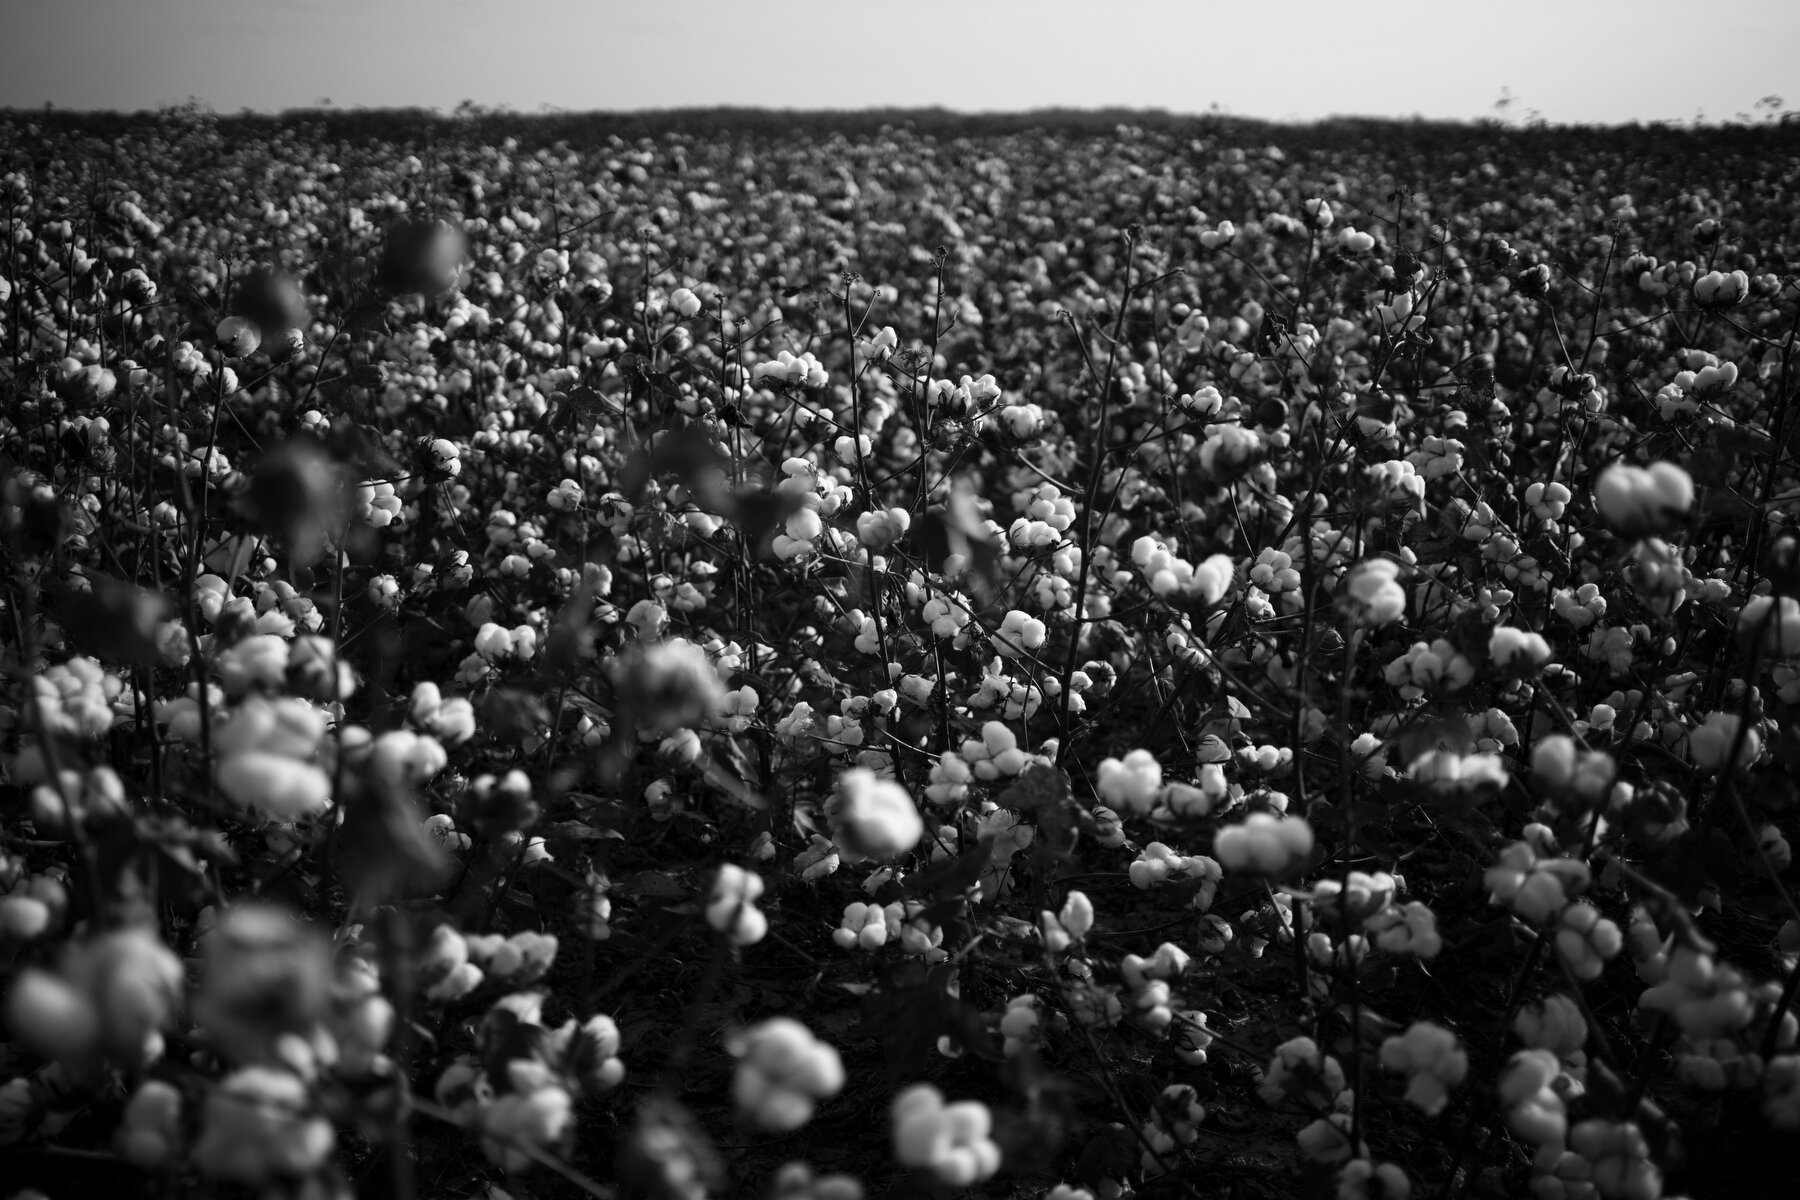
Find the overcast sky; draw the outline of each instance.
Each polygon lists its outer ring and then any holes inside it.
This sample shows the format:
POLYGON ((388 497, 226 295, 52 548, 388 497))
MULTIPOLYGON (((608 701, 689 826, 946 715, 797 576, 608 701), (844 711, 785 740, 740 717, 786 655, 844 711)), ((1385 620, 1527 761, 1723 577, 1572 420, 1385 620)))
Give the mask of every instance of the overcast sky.
POLYGON ((0 0, 0 105, 138 109, 197 96, 221 112, 333 104, 451 108, 464 99, 516 108, 627 109, 719 104, 779 107, 943 106, 967 110, 1116 105, 1300 119, 1346 113, 1468 119, 1490 114, 1503 89, 1511 89, 1516 117, 1534 109, 1549 121, 1726 120, 1773 93, 1800 109, 1800 0, 1393 0, 1357 5, 1331 0, 593 0, 0 0))

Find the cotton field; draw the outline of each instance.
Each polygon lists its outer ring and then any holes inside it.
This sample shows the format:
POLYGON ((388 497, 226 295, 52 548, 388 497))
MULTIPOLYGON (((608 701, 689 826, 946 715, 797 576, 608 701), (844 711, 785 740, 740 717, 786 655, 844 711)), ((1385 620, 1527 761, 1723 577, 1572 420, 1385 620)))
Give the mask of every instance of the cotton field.
POLYGON ((1791 131, 1519 130, 1495 126, 845 117, 796 122, 382 116, 226 119, 184 109, 127 119, 4 114, 0 280, 0 1038, 0 1184, 8 1195, 876 1200, 896 1196, 1623 1200, 1773 1194, 1800 1119, 1800 919, 1793 862, 1800 741, 1800 285, 1792 271, 1800 147, 1791 131))

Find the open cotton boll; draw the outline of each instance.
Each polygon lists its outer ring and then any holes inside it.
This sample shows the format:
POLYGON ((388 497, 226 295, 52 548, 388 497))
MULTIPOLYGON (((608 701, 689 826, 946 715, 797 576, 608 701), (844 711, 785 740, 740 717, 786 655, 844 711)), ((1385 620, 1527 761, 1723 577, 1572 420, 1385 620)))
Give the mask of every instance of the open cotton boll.
POLYGON ((1549 662, 1552 653, 1549 643, 1541 634, 1505 625, 1494 628, 1489 640, 1489 656, 1498 667, 1516 669, 1523 672, 1533 671, 1549 662))
POLYGON ((1310 825, 1300 817, 1281 818, 1265 812, 1253 812, 1242 823, 1222 828, 1215 837, 1214 855, 1227 871, 1245 871, 1268 876, 1284 875, 1301 864, 1312 852, 1314 839, 1310 825))
POLYGON ((1632 537, 1642 537, 1671 532, 1694 504, 1695 489, 1691 476, 1679 465, 1659 461, 1646 469, 1616 462, 1604 470, 1594 484, 1594 504, 1603 521, 1616 532, 1632 537))
POLYGON ((259 751, 249 751, 223 758, 215 768, 215 778, 221 790, 237 804, 268 819, 287 823, 322 814, 330 805, 330 780, 320 767, 287 756, 259 751))
POLYGON ((1150 812, 1162 787, 1162 768, 1149 750, 1137 749, 1128 753, 1123 760, 1110 757, 1101 761, 1095 786, 1101 797, 1109 803, 1126 807, 1140 814, 1150 812))
POLYGON ((755 903, 765 890, 762 876, 731 863, 721 864, 707 902, 706 915, 709 925, 738 947, 760 942, 768 931, 768 919, 755 903))
POLYGON ((1736 758, 1730 762, 1731 769, 1740 769, 1754 762, 1761 750, 1761 737, 1754 728, 1742 729, 1739 716, 1735 713, 1713 712, 1689 735, 1689 748, 1693 762, 1703 772, 1717 772, 1726 768, 1728 759, 1736 750, 1736 758))
POLYGON ((1002 655, 1016 658, 1035 651, 1043 645, 1048 633, 1045 622, 1022 611, 1012 610, 1006 614, 995 636, 995 650, 1002 655))
POLYGON ((207 1094, 200 1121, 200 1136, 192 1151, 193 1163, 203 1175, 225 1182, 261 1187, 277 1179, 298 1179, 323 1167, 336 1142, 331 1123, 314 1111, 307 1084, 293 1073, 270 1067, 250 1065, 226 1077, 207 1094))
POLYGON ((898 1094, 891 1109, 896 1157, 903 1166, 930 1172, 939 1182, 954 1188, 965 1188, 993 1176, 1002 1162, 999 1148, 991 1139, 992 1116, 986 1105, 974 1100, 946 1104, 942 1093, 930 1084, 917 1084, 898 1094))
POLYGON ((1346 575, 1345 590, 1359 619, 1366 624, 1378 627, 1392 623, 1404 615, 1406 607, 1406 593, 1398 583, 1399 565, 1390 559, 1376 558, 1359 564, 1346 575))
POLYGON ((873 771, 863 768, 853 768, 840 774, 837 790, 826 810, 836 841, 852 862, 867 858, 888 862, 911 851, 924 834, 924 823, 908 792, 897 782, 877 777, 873 771))
POLYGON ((845 1083, 845 1072, 837 1049, 815 1037, 805 1025, 789 1018, 772 1018, 739 1033, 728 1041, 728 1050, 740 1060, 734 1076, 733 1093, 738 1110, 746 1119, 772 1132, 791 1132, 810 1120, 817 1102, 836 1094, 845 1083))
POLYGON ((1384 1069, 1404 1073, 1408 1076, 1406 1099, 1428 1115, 1440 1113, 1448 1102, 1448 1090, 1462 1082, 1468 1071, 1468 1057, 1460 1048, 1456 1036, 1448 1030, 1429 1022, 1414 1022, 1403 1034, 1386 1039, 1380 1047, 1380 1061, 1384 1069))

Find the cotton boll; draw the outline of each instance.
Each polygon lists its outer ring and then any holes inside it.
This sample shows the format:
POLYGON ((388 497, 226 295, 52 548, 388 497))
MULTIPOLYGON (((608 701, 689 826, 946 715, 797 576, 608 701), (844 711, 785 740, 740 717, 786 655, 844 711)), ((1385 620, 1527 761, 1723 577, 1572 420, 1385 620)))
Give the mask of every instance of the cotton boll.
POLYGON ((766 1130, 785 1133, 799 1128, 811 1118, 816 1103, 840 1091, 846 1078, 837 1049, 817 1039, 802 1023, 786 1018, 774 1018, 752 1027, 728 1041, 728 1048, 739 1060, 732 1089, 739 1113, 766 1130))
POLYGON ((1594 484, 1594 504, 1603 521, 1616 531, 1630 537, 1650 536, 1669 532, 1675 528, 1694 503, 1695 491, 1692 479, 1684 469, 1670 462, 1657 462, 1647 469, 1616 463, 1604 470, 1594 484))
POLYGON ((1744 730, 1736 713, 1713 712, 1689 736, 1690 753, 1695 765, 1705 772, 1717 772, 1726 768, 1728 758, 1736 747, 1737 755, 1730 765, 1732 770, 1745 768, 1755 761, 1761 750, 1761 737, 1754 728, 1744 730))
POLYGON ((1123 760, 1110 757, 1101 761, 1095 786, 1101 797, 1109 803, 1140 813, 1147 813, 1154 805, 1162 784, 1162 768, 1149 750, 1138 749, 1129 752, 1123 760))
POLYGON ((294 1074, 269 1067, 252 1065, 227 1076, 208 1093, 201 1115, 201 1134, 192 1151, 193 1162, 203 1175, 226 1182, 261 1188, 276 1179, 299 1179, 324 1165, 336 1143, 331 1123, 314 1112, 307 1085, 294 1074))
POLYGON ((1468 1060, 1453 1033, 1430 1022, 1414 1022, 1403 1034, 1385 1039, 1379 1051, 1383 1069, 1405 1073, 1408 1077, 1406 1099, 1428 1115, 1436 1115, 1447 1105, 1449 1089, 1462 1082, 1468 1072, 1468 1060))
POLYGON ((843 850, 855 856, 850 861, 866 858, 887 862, 910 852, 924 834, 923 820, 907 791, 894 780, 878 778, 870 769, 854 768, 839 776, 837 792, 826 809, 836 840, 843 850))
POLYGON ((744 946, 761 941, 768 929, 768 919, 754 903, 763 894, 764 884, 761 876, 730 863, 721 865, 708 899, 706 913, 708 923, 735 945, 744 946))
POLYGON ((967 1188, 995 1174, 1001 1163, 1000 1149, 990 1138, 992 1119, 986 1106, 974 1100, 946 1104, 942 1093, 929 1084, 917 1084, 897 1095, 891 1109, 895 1154, 901 1165, 931 1173, 939 1182, 953 1188, 967 1188))
POLYGON ((330 780, 318 766, 281 755, 253 751, 224 758, 215 768, 215 777, 222 792, 241 806, 271 820, 290 822, 322 814, 330 804, 330 780))
POLYGON ((1301 817, 1279 818, 1267 813, 1256 812, 1248 815, 1242 823, 1222 828, 1215 837, 1214 852, 1222 866, 1228 871, 1242 871, 1269 876, 1285 875, 1306 859, 1312 852, 1313 838, 1311 827, 1301 817))
POLYGON ((1400 619, 1406 611, 1406 596, 1398 581, 1399 565, 1389 559, 1372 559, 1359 564, 1348 573, 1345 584, 1346 592, 1359 618, 1366 624, 1379 627, 1400 619))

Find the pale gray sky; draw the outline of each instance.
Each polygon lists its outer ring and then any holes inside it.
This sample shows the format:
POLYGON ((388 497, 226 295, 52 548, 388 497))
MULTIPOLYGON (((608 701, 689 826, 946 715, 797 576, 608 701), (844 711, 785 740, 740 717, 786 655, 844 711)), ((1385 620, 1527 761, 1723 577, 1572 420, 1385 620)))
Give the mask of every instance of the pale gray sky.
POLYGON ((465 98, 517 108, 626 109, 722 104, 779 107, 943 106, 967 110, 1119 105, 1302 119, 1340 113, 1470 119, 1489 114, 1503 87, 1551 122, 1727 119, 1773 92, 1800 109, 1800 0, 1392 0, 1356 5, 1329 0, 582 0, 0 0, 0 105, 136 109, 197 96, 223 112, 316 104, 452 107, 465 98))

